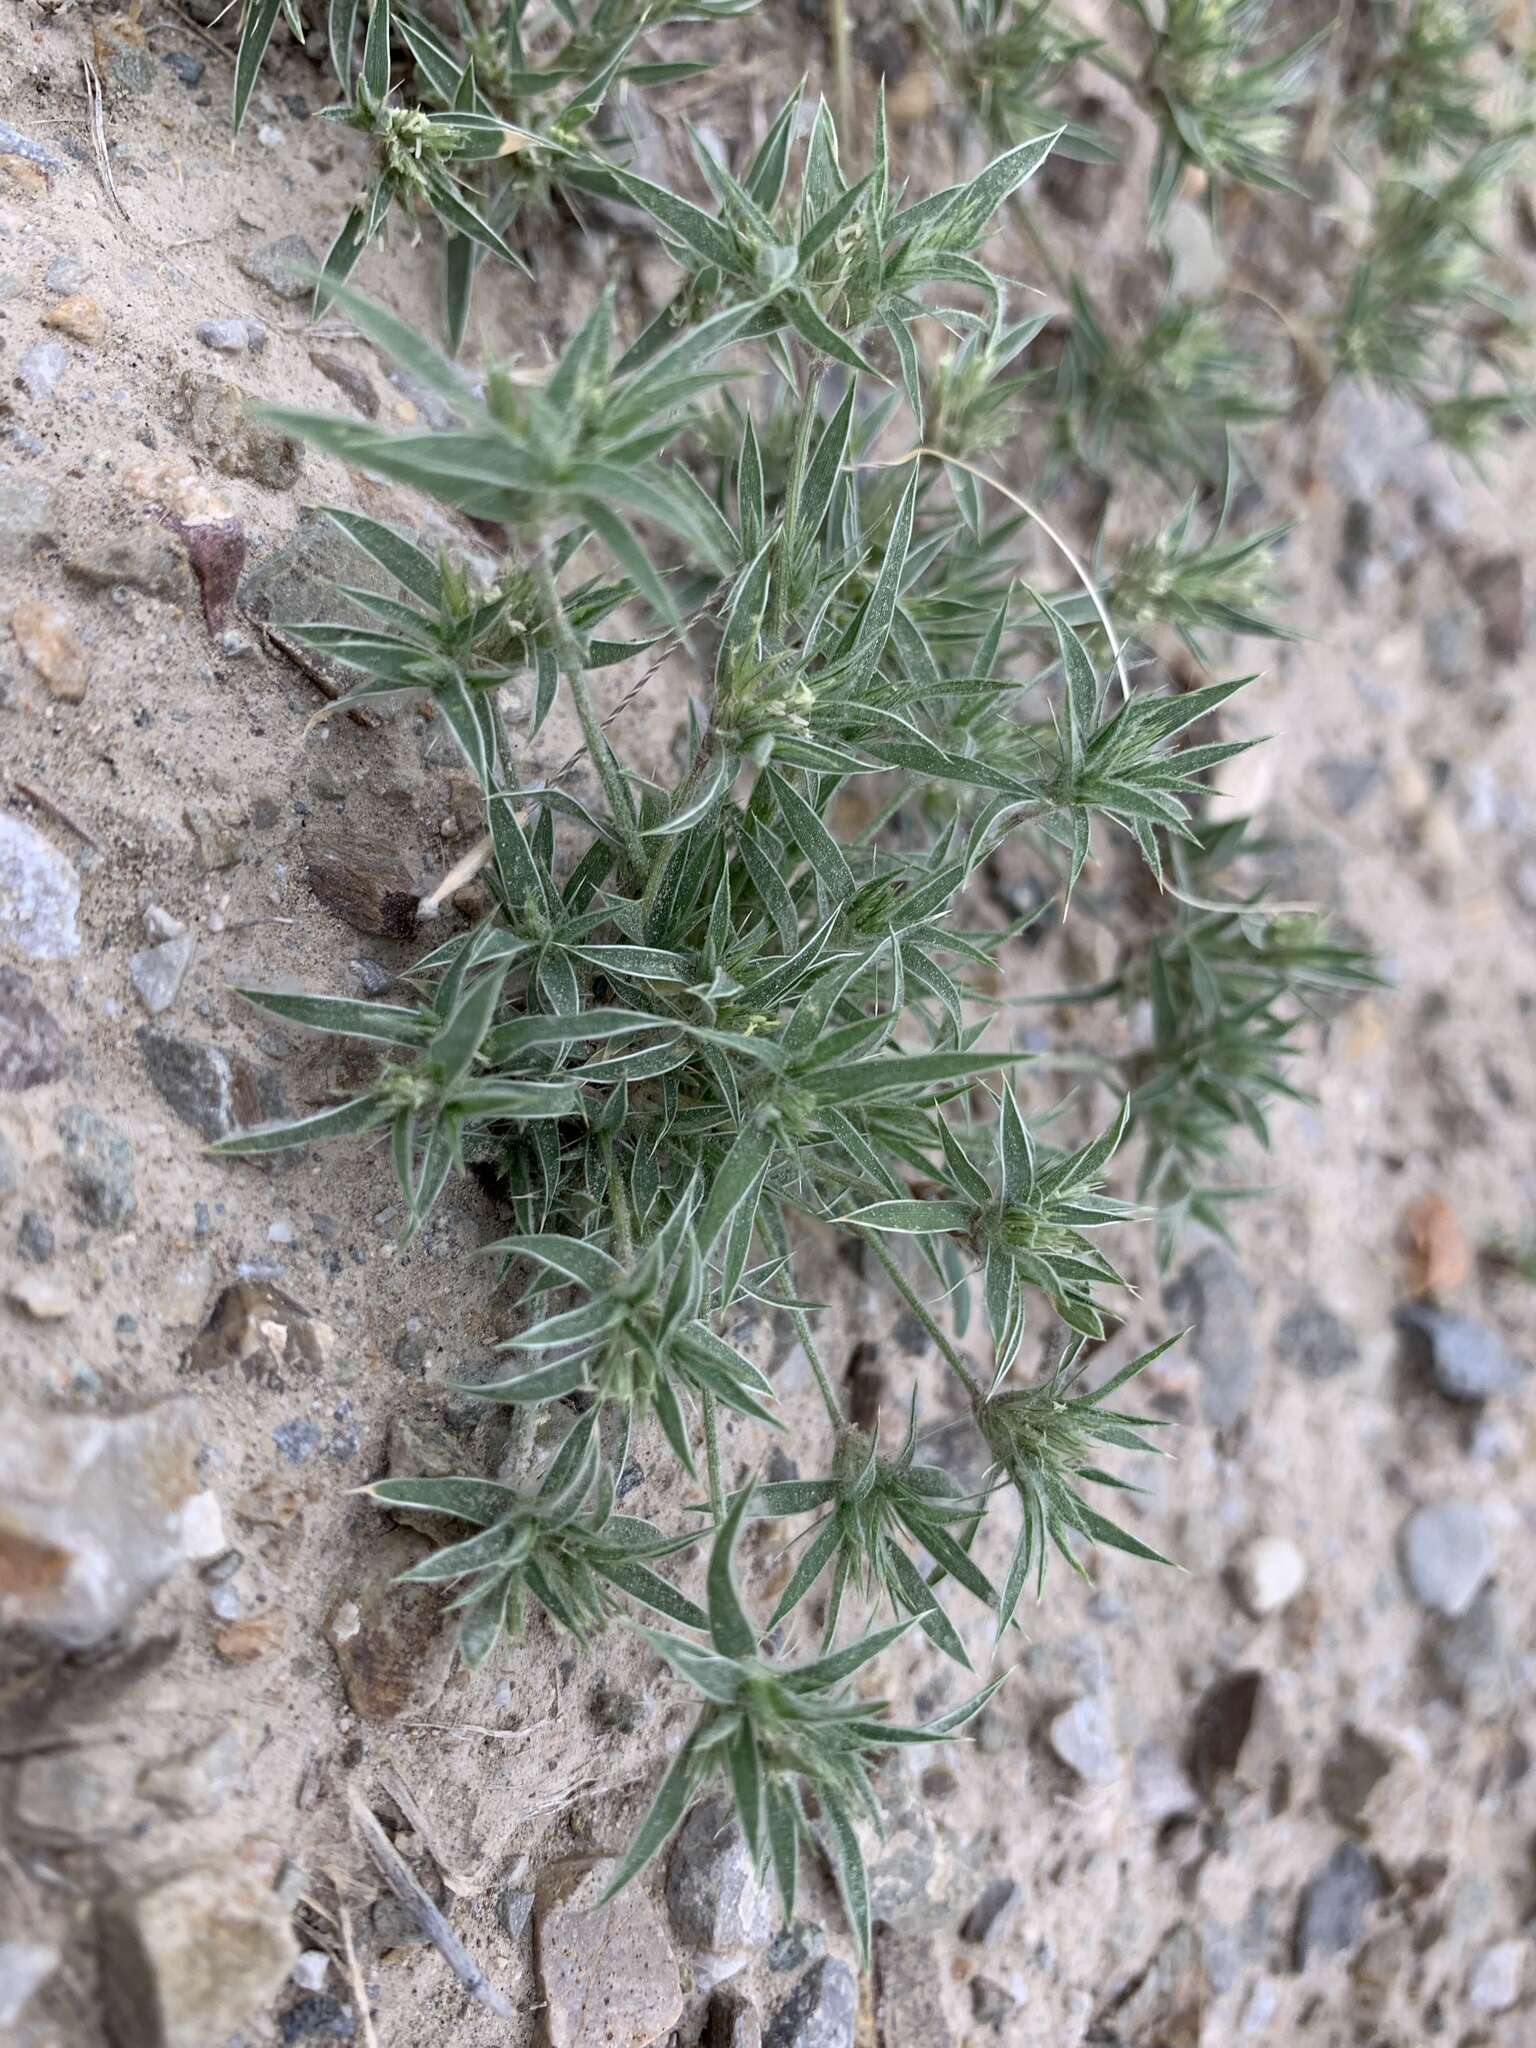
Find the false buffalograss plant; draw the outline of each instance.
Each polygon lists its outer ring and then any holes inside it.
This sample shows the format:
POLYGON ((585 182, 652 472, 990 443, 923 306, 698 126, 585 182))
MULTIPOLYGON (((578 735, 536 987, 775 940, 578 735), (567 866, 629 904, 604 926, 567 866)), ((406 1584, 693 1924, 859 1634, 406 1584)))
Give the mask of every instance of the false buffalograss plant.
MULTIPOLYGON (((390 1002, 247 990, 269 1015, 373 1050, 373 1071, 345 1099, 222 1143, 255 1154, 359 1134, 387 1144, 411 1238, 466 1166, 498 1190, 508 1227, 485 1251, 520 1310, 503 1377, 464 1389, 482 1402, 540 1414, 557 1445, 527 1488, 475 1476, 378 1481, 371 1497, 464 1527, 407 1576, 453 1588, 466 1660, 478 1664, 538 1613, 583 1641, 623 1615, 698 1699, 697 1718, 619 1866, 615 1889, 646 1867, 706 1784, 726 1786, 751 1851, 792 1912, 802 1848, 827 1857, 865 1953, 870 1913, 859 1827, 880 1822, 874 1774, 889 1747, 954 1735, 1000 1681, 926 1727, 900 1727, 867 1691, 868 1665, 911 1630, 968 1670, 982 1621, 1000 1644, 1054 1553, 1081 1574, 1095 1545, 1164 1561, 1096 1502, 1132 1489, 1113 1455, 1153 1452, 1157 1426, 1128 1391, 1174 1337, 1088 1383, 1094 1352, 1131 1313, 1126 1250, 1150 1223, 1165 1258, 1187 1224, 1223 1228, 1236 1137, 1265 1142, 1310 1010, 1371 983, 1371 960, 1306 910, 1267 902, 1250 831, 1204 815, 1209 775, 1244 749, 1223 718, 1245 683, 1207 665, 1228 635, 1281 638, 1274 568, 1284 529, 1233 530, 1241 454, 1290 403, 1238 331, 1230 298, 1167 302, 1137 331, 1067 275, 1055 359, 1036 363, 1050 320, 986 264, 987 244, 1052 148, 1103 149, 1057 114, 1080 63, 1110 71, 1155 122, 1154 224, 1196 174, 1209 204, 1302 205, 1297 147, 1324 44, 1290 39, 1262 0, 1125 0, 1132 65, 1048 0, 957 0, 944 47, 997 154, 958 183, 915 194, 894 168, 882 101, 858 170, 827 106, 795 90, 738 160, 696 133, 692 197, 637 172, 612 103, 701 68, 648 50, 654 30, 742 13, 741 0, 437 9, 335 0, 324 15, 341 121, 369 136, 372 183, 336 236, 316 291, 441 400, 453 424, 410 432, 288 408, 273 419, 346 464, 423 493, 499 536, 491 569, 343 508, 329 514, 376 579, 345 585, 357 623, 311 622, 298 636, 357 675, 348 698, 413 695, 443 722, 481 792, 483 912, 418 957, 390 1002), (977 914, 993 864, 1021 845, 1067 906, 1087 874, 1123 873, 1140 922, 1107 980, 1064 995, 1145 1020, 1078 1062, 1105 1085, 1097 1110, 1053 1100, 1000 1025, 1014 937, 977 914), (488 362, 476 383, 455 365, 477 263, 522 260, 519 222, 553 202, 639 208, 679 270, 670 303, 641 327, 605 292, 547 372, 488 362), (967 1482, 924 1455, 915 1390, 896 1444, 846 1414, 804 1278, 807 1245, 830 1234, 868 1263, 926 1337, 977 1440, 967 1482), (1022 445, 1104 503, 1130 460, 1176 495, 1164 523, 1083 556, 996 470, 1022 445), (726 1471, 720 1417, 770 1443, 786 1417, 743 1332, 766 1315, 786 1324, 806 1356, 827 1426, 795 1450, 820 1468, 789 1479, 726 1471), (392 215, 443 226, 448 354, 352 287, 347 277, 392 215), (600 707, 603 673, 641 657, 683 677, 690 702, 680 759, 639 758, 600 707), (617 1473, 641 1438, 705 1493, 680 1534, 617 1512, 617 1473), (802 1521, 796 1560, 770 1615, 751 1618, 732 1563, 745 1524, 802 1521), (562 698, 576 717, 596 794, 534 773, 529 749, 562 698), (708 1542, 701 1606, 657 1568, 708 1542), (1039 590, 1023 574, 1027 542, 1069 566, 1039 590), (1203 674, 1176 689, 1154 655, 1172 641, 1203 674)), ((1313 352, 1326 368, 1410 392, 1438 432, 1470 447, 1519 393, 1482 375, 1517 352, 1520 310, 1496 289, 1481 220, 1517 149, 1465 80, 1475 18, 1428 4, 1410 7, 1360 99, 1359 132, 1384 165, 1374 216, 1313 352)), ((237 73, 238 119, 280 13, 302 34, 299 0, 247 0, 237 73)))

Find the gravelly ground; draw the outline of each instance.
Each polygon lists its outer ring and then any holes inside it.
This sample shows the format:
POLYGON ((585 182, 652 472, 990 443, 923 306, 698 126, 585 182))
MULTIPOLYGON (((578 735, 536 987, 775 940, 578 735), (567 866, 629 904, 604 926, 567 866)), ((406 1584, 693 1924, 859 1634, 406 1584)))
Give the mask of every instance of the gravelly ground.
MULTIPOLYGON (((320 698, 236 603, 209 628, 172 522, 238 521, 255 572, 292 545, 302 505, 333 500, 421 523, 426 509, 323 461, 250 445, 198 382, 216 376, 260 396, 345 404, 317 349, 365 377, 386 419, 414 410, 361 342, 306 334, 303 312, 241 269, 277 236, 324 233, 357 177, 345 144, 297 112, 320 103, 320 74, 285 53, 233 153, 224 130, 227 64, 191 35, 153 33, 146 92, 109 84, 107 126, 125 219, 96 180, 78 74, 83 15, 22 6, 0 21, 0 118, 48 146, 57 169, 0 157, 0 612, 0 1032, 0 1209, 0 1366, 10 1487, 32 1483, 37 1415, 110 1416, 171 1393, 192 1400, 193 1486, 218 1502, 216 1563, 177 1570, 108 1644, 54 1668, 6 1652, 0 1936, 59 1957, 13 2030, 25 2048, 95 2048, 102 1997, 133 2004, 99 1901, 210 1864, 214 1897, 254 1894, 248 1967, 274 1975, 244 2042, 343 2036, 356 2000, 341 1971, 276 1989, 287 1959, 264 1900, 298 1907, 305 1944, 342 1953, 332 1876, 341 1876, 381 2044, 532 2041, 537 1997, 529 1935, 503 1905, 558 1859, 619 1844, 687 1710, 639 1647, 616 1633, 579 1658, 545 1632, 474 1680, 453 1669, 439 1617, 383 1591, 423 1544, 345 1491, 385 1468, 392 1429, 497 1454, 443 1385, 486 1361, 507 1314, 470 1250, 496 1232, 494 1206, 467 1182, 404 1254, 385 1161, 360 1146, 272 1170, 209 1160, 199 1142, 259 1102, 316 1103, 339 1078, 338 1058, 270 1028, 232 993, 243 982, 355 988, 409 960, 410 944, 340 923, 308 886, 323 841, 382 840, 413 886, 439 877, 476 831, 472 797, 439 734, 415 715, 309 728, 320 698), (434 1951, 394 1945, 371 1917, 380 1882, 347 1831, 349 1788, 380 1808, 438 1890, 452 1923, 517 2009, 510 2024, 468 2001, 434 1951), (198 341, 201 321, 260 321, 265 348, 227 356, 198 341), (19 880, 41 861, 78 905, 78 940, 19 880), (191 954, 173 1004, 151 1018, 141 996, 191 954), (224 1302, 230 1341, 199 1337, 226 1288, 277 1288, 224 1302)), ((1527 1383, 1459 1406, 1428 1385, 1393 1324, 1412 1283, 1404 1214, 1430 1196, 1441 1298, 1531 1357, 1530 1287, 1460 1247, 1530 1237, 1535 1177, 1536 867, 1527 444, 1516 440, 1481 482, 1424 453, 1392 412, 1342 393, 1276 445, 1271 499, 1305 518, 1285 557, 1297 646, 1236 649, 1233 667, 1266 666, 1234 729, 1280 732, 1229 793, 1275 829, 1284 888, 1325 898, 1384 952, 1394 983, 1313 1033, 1303 1072, 1317 1102, 1280 1117, 1267 1199, 1242 1210, 1236 1254, 1190 1242, 1169 1286, 1133 1251, 1148 1329, 1199 1324, 1148 1391, 1183 1426, 1135 1526, 1184 1565, 1176 1577, 1106 1558, 1091 1589, 1057 1581, 1004 1659, 1016 1669, 976 1739, 927 1757, 921 1787, 894 1778, 878 1984, 863 1990, 862 2038, 901 2048, 977 2043, 1525 2043, 1534 2022, 1531 1576, 1520 1563, 1536 1517, 1527 1383), (1306 1584, 1265 1620, 1244 1614, 1233 1574, 1255 1536, 1295 1545, 1306 1584), (1016 1884, 985 1941, 959 1931, 996 1879, 1016 1884)), ((639 313, 667 270, 643 240, 598 226, 541 240, 538 287, 486 296, 474 345, 537 356, 608 275, 639 313)), ((828 1355, 874 1343, 893 1425, 912 1370, 935 1417, 945 1396, 881 1293, 829 1266, 828 1355)), ((732 28, 732 60, 694 105, 723 131, 760 122, 801 28, 732 28)), ((1012 961, 1020 993, 1089 978, 1112 939, 1087 921, 1012 961)), ((902 147, 947 162, 953 131, 919 64, 898 88, 902 147)), ((400 244, 363 277, 404 311, 430 317, 432 257, 400 244)), ((678 678, 664 676, 625 713, 626 742, 661 759, 677 735, 678 678)), ((1131 273, 1135 164, 1105 228, 1058 224, 1084 255, 1131 273)), ((803 1370, 763 1331, 803 1465, 818 1454, 803 1370)), ((771 2022, 806 1960, 780 1948, 735 1979, 771 2022)), ((676 1493, 657 1458, 628 1505, 666 1517, 676 1493)), ((916 1652, 894 1675, 904 1710, 935 1676, 916 1652)), ((814 1889, 803 1910, 848 1955, 829 1897, 814 1889)), ((532 766, 548 772, 574 745, 557 724, 532 766)), ((760 1591, 785 1567, 767 1544, 750 1565, 760 1591)), ((0 2007, 22 1964, 0 1949, 0 2007)))

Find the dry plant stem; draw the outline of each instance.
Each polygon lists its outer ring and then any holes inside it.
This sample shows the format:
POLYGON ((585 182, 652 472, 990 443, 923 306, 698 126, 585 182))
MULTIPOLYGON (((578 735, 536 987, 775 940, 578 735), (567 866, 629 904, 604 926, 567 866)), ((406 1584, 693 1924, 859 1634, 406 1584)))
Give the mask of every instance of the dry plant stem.
POLYGON ((875 1232, 861 1233, 909 1308, 938 1347, 946 1362, 959 1379, 974 1402, 981 1401, 983 1389, 875 1232))
POLYGON ((846 132, 852 121, 851 58, 851 39, 846 0, 830 0, 829 15, 833 78, 833 93, 838 123, 846 132))

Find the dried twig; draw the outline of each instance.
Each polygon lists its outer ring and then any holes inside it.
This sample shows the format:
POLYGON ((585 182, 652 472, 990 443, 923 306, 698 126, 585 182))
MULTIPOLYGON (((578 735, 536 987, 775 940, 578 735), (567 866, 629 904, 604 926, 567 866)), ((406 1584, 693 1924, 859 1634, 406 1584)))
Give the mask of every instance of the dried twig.
POLYGON ((104 124, 103 100, 100 79, 89 59, 80 59, 88 98, 90 131, 99 176, 112 203, 125 222, 132 220, 118 193, 110 163, 104 124))
POLYGON ((339 1927, 347 1974, 355 2008, 362 2031, 365 2048, 378 2048, 366 1987, 363 1980, 352 1935, 351 1918, 341 1884, 333 1875, 332 1881, 336 1891, 339 1927))
POLYGON ((89 830, 78 821, 59 801, 37 785, 17 780, 13 786, 18 795, 62 824, 93 850, 100 852, 99 843, 89 830))
POLYGON ((516 2011, 476 1963, 391 1842, 373 1812, 355 1788, 349 1788, 348 1805, 363 1843, 394 1895, 410 1911, 421 1931, 439 1952, 472 1996, 502 2019, 513 2020, 516 2011))

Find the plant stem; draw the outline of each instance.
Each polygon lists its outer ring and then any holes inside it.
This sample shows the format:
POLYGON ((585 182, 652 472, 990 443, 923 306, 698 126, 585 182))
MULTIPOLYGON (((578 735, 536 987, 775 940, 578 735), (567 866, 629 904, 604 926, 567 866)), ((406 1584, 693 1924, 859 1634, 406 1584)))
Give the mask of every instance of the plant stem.
POLYGON ((616 1255, 622 1265, 629 1267, 633 1257, 633 1237, 630 1213, 621 1175, 615 1163, 611 1137, 605 1135, 601 1141, 602 1156, 608 1172, 608 1189, 613 1220, 616 1255))
POLYGON ((723 1517, 723 1494, 719 1455, 716 1396, 706 1389, 703 1395, 703 1411, 709 1492, 712 1516, 718 1524, 723 1517))
POLYGON ((795 1308, 791 1310, 792 1321, 811 1366, 834 1429, 843 1428, 845 1419, 803 1309, 795 1308))
POLYGON ((982 1398, 981 1385, 942 1330, 882 1242, 875 1233, 861 1233, 909 1308, 939 1349, 946 1362, 959 1379, 974 1402, 982 1398))
POLYGON ((557 663, 569 685, 587 749, 607 801, 610 817, 623 843, 625 855, 638 878, 646 875, 646 855, 622 773, 604 735, 583 674, 580 648, 565 616, 546 541, 534 554, 534 573, 537 590, 552 627, 557 663))

